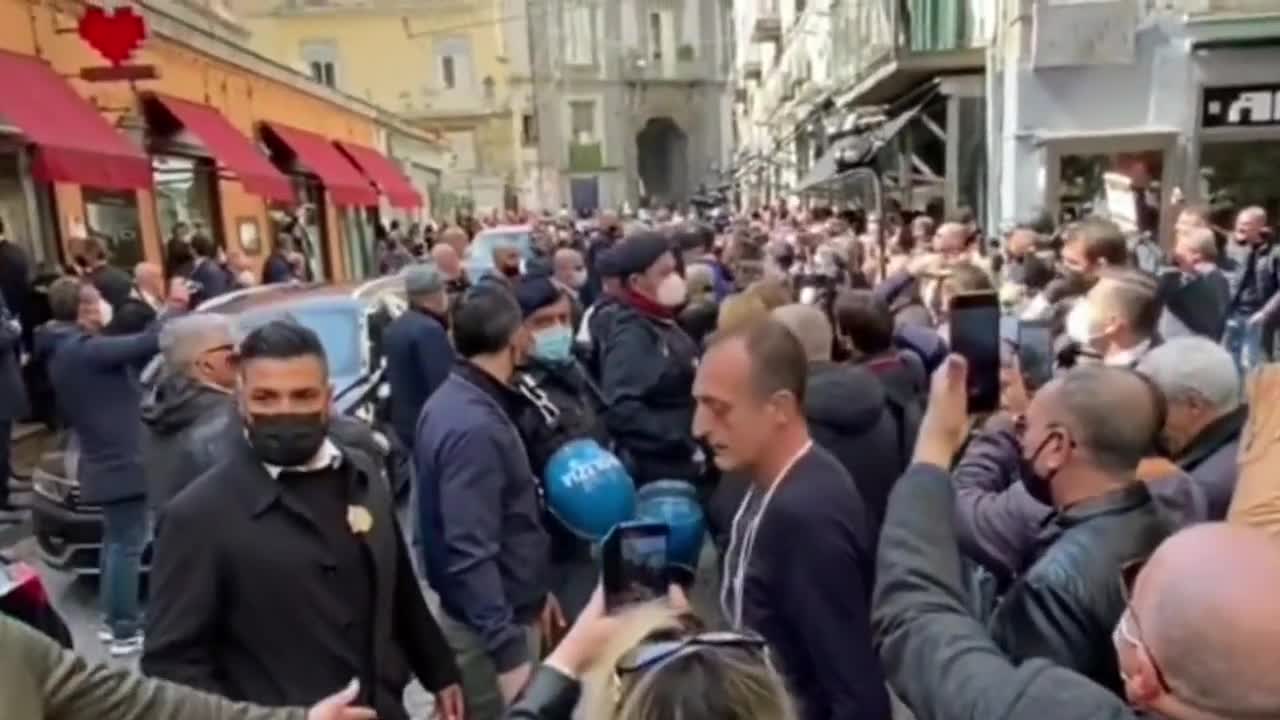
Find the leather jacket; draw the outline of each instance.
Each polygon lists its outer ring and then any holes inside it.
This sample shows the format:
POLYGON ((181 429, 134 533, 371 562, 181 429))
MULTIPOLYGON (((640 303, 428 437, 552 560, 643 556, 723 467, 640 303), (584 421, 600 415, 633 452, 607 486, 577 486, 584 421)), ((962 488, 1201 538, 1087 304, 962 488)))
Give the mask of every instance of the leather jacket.
POLYGON ((1045 658, 1084 675, 1119 694, 1123 691, 1112 640, 1113 631, 1126 606, 1120 579, 1123 568, 1131 562, 1145 560, 1171 532, 1171 526, 1160 512, 1145 484, 1138 482, 1077 504, 1054 515, 1048 523, 1058 534, 1024 575, 1014 583, 991 617, 991 636, 1015 664, 1031 657, 1045 658))
POLYGON ((535 669, 530 681, 516 702, 505 714, 504 720, 570 720, 580 695, 581 689, 579 682, 546 665, 541 665, 535 669))

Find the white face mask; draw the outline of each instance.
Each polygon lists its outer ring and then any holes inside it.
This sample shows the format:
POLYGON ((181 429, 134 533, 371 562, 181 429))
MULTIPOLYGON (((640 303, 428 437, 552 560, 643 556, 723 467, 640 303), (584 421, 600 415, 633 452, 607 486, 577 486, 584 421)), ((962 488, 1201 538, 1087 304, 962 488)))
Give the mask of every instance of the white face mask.
POLYGON ((571 285, 575 288, 582 288, 586 283, 588 279, 588 273, 584 268, 579 270, 575 270, 571 278, 571 285))
POLYGON ((103 299, 99 299, 99 310, 103 327, 109 326, 113 318, 113 307, 106 301, 103 299))
POLYGON ((665 277, 657 288, 656 297, 657 302, 667 308, 674 308, 684 304, 687 298, 687 287, 683 277, 674 272, 665 277))

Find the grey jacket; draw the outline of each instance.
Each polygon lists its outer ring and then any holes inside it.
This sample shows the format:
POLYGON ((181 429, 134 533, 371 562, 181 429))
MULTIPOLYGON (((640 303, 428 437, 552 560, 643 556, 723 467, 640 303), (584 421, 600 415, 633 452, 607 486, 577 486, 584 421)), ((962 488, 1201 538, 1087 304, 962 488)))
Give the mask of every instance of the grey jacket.
POLYGON ((159 510, 197 477, 213 466, 221 458, 218 452, 227 418, 233 411, 233 400, 229 393, 194 381, 182 375, 174 375, 163 380, 150 390, 143 403, 142 418, 145 426, 144 443, 144 456, 148 501, 151 507, 159 510))
POLYGON ((0 697, 4 701, 4 716, 26 720, 150 720, 154 718, 182 718, 186 720, 306 720, 307 711, 300 708, 266 708, 232 701, 176 684, 148 678, 130 669, 88 664, 85 660, 17 621, 0 614, 0 697))

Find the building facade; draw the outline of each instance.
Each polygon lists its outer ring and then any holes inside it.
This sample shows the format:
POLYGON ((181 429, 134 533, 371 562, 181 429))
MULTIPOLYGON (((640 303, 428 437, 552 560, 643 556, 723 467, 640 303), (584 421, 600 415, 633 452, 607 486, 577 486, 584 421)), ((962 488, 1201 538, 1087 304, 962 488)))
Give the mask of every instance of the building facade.
POLYGON ((1280 214, 1280 185, 1275 168, 1280 160, 1280 4, 1272 0, 1175 0, 1154 4, 1109 0, 1078 8, 1011 2, 998 39, 999 62, 992 67, 992 165, 1001 169, 992 179, 993 214, 1009 219, 1043 211, 1058 217, 1103 212, 1167 240, 1178 201, 1205 205, 1228 227, 1233 209, 1256 204, 1268 209, 1273 219, 1280 214))
POLYGON ((733 165, 740 200, 748 204, 816 201, 874 209, 888 208, 953 210, 965 204, 980 209, 985 205, 985 59, 995 1, 987 0, 737 0, 735 8, 734 118, 740 143, 733 165))
POLYGON ((513 116, 502 0, 236 0, 235 6, 251 32, 255 49, 312 76, 320 82, 388 109, 439 139, 449 150, 440 167, 441 185, 433 196, 436 214, 444 217, 461 208, 492 209, 514 206, 518 143, 511 133, 513 116))
POLYGON ((106 242, 112 261, 127 268, 142 260, 161 262, 165 238, 182 222, 260 264, 286 224, 299 223, 298 237, 316 279, 349 280, 366 274, 372 249, 372 224, 399 205, 401 214, 415 214, 423 204, 421 195, 384 154, 393 136, 425 144, 430 140, 386 111, 322 85, 247 49, 247 32, 222 7, 203 0, 144 0, 119 6, 142 19, 147 35, 122 69, 113 67, 74 30, 86 12, 106 13, 101 7, 71 0, 0 0, 0 149, 0 211, 9 239, 27 247, 35 262, 53 265, 70 261, 76 241, 93 235, 106 242))
POLYGON ((733 8, 729 0, 505 0, 506 46, 510 48, 513 116, 510 131, 519 147, 519 193, 525 206, 550 209, 565 206, 583 210, 647 203, 683 203, 701 187, 719 183, 733 143, 728 79, 732 52, 727 41, 733 8))

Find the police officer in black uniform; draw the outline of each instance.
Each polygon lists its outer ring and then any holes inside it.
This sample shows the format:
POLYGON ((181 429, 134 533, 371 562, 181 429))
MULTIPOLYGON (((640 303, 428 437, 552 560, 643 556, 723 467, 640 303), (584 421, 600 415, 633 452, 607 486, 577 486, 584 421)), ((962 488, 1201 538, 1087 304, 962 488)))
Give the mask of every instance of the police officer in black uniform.
MULTIPOLYGON (((573 353, 572 302, 568 294, 547 276, 523 278, 515 287, 515 294, 525 318, 525 327, 533 338, 530 354, 516 376, 514 385, 528 401, 517 414, 516 420, 529 455, 531 466, 540 477, 552 455, 570 441, 582 438, 595 439, 604 449, 611 447, 601 412, 603 400, 598 388, 573 353)), ((597 573, 586 542, 576 537, 555 518, 549 518, 547 523, 552 541, 553 588, 567 619, 572 619, 586 603, 597 579, 597 573)))

